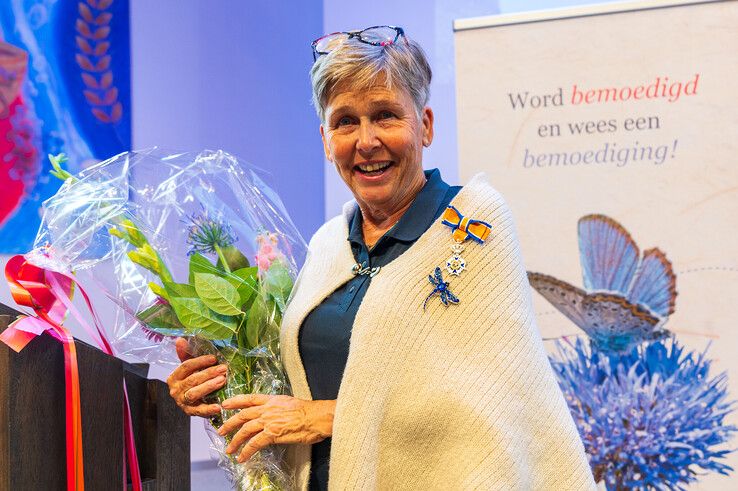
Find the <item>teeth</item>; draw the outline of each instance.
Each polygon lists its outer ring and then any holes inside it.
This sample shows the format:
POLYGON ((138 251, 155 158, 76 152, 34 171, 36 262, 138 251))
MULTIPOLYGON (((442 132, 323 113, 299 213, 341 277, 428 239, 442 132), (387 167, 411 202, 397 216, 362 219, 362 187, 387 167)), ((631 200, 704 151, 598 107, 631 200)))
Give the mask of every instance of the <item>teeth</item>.
POLYGON ((380 163, 365 165, 360 165, 359 168, 364 172, 370 172, 374 171, 381 170, 389 166, 391 164, 388 162, 382 162, 384 163, 380 163))

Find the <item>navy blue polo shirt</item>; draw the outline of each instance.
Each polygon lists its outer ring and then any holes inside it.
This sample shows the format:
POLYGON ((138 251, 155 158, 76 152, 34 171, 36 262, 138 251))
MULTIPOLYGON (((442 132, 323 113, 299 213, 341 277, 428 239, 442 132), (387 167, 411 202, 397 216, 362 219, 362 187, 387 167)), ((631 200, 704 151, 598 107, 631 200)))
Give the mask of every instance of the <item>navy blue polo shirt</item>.
MULTIPOLYGON (((313 400, 336 400, 347 359, 352 326, 358 309, 371 281, 370 275, 360 275, 354 277, 336 290, 306 316, 299 333, 299 348, 313 400)), ((378 240, 370 250, 365 244, 362 229, 362 216, 358 207, 350 222, 348 239, 356 262, 370 268, 385 266, 408 249, 440 216, 461 188, 460 186, 450 186, 443 181, 437 168, 425 172, 427 182, 400 220, 378 240)), ((312 446, 312 462, 310 482, 310 490, 326 490, 331 439, 329 438, 312 446)))

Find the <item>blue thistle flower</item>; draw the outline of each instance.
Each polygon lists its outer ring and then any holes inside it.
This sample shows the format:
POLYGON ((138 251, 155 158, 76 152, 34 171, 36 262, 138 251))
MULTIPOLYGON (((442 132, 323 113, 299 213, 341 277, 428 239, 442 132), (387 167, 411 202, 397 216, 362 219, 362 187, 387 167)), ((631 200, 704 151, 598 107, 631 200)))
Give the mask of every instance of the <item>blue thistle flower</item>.
POLYGON ((686 489, 685 485, 696 481, 700 470, 728 475, 733 469, 722 461, 732 450, 725 445, 736 431, 737 427, 723 424, 725 418, 734 408, 734 402, 727 402, 727 375, 722 373, 712 378, 708 377, 711 361, 706 358, 706 353, 688 352, 672 338, 638 346, 625 353, 606 353, 579 339, 570 348, 558 342, 558 356, 551 359, 553 367, 583 441, 596 480, 604 482, 608 490, 686 489))
POLYGON ((188 234, 186 242, 191 246, 188 255, 196 253, 217 253, 219 248, 224 248, 229 246, 236 242, 237 238, 233 233, 231 226, 220 219, 211 217, 204 207, 202 213, 189 215, 187 223, 188 229, 188 234))

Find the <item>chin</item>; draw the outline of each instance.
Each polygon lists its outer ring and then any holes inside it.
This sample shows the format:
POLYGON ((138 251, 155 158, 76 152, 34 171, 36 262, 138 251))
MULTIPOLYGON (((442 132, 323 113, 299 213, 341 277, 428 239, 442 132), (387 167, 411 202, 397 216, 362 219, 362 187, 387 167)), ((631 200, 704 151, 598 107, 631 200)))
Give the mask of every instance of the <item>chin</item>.
POLYGON ((376 192, 380 190, 375 189, 367 192, 361 192, 357 193, 357 198, 368 205, 373 207, 380 206, 392 200, 393 193, 389 192, 376 192))

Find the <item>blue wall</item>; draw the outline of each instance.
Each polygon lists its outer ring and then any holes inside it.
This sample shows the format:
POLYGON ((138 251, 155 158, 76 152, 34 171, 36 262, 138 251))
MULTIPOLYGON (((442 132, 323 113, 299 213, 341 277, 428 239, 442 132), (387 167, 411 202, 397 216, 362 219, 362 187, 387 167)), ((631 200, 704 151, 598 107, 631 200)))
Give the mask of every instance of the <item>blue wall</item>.
POLYGON ((222 149, 271 172, 272 182, 306 241, 324 221, 323 152, 318 128, 319 122, 310 104, 310 87, 308 74, 312 61, 310 42, 322 32, 322 0, 271 1, 267 0, 161 0, 155 1, 131 0, 132 83, 133 105, 133 146, 138 149, 153 146, 187 150, 222 149))
MULTIPOLYGON (((271 181, 306 241, 324 221, 323 151, 319 133, 319 122, 310 103, 309 71, 312 61, 310 42, 322 32, 322 1, 318 0, 156 0, 131 0, 131 32, 133 115, 133 148, 156 146, 182 150, 223 149, 272 173, 271 181)), ((192 418, 192 436, 191 457, 193 461, 209 461, 209 443, 201 418, 192 418)), ((228 489, 223 473, 213 471, 207 489, 228 489)), ((151 374, 165 379, 170 369, 154 367, 151 374)))

